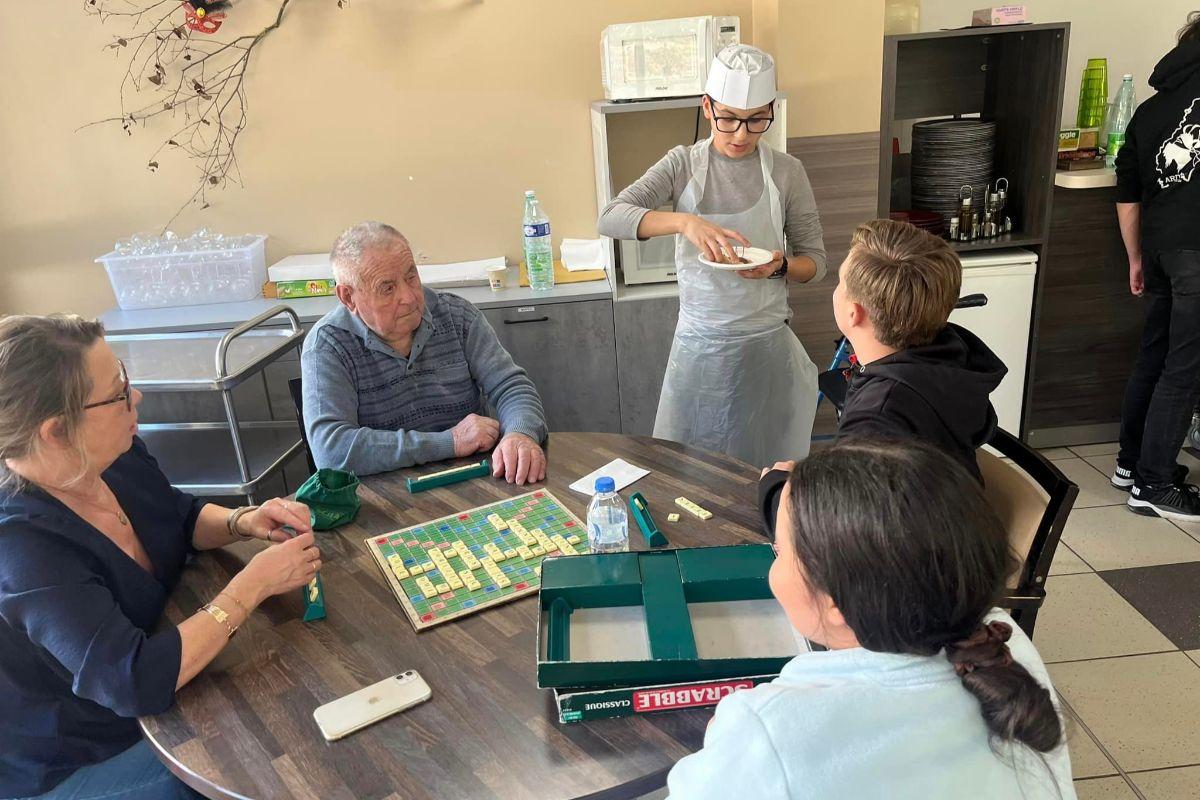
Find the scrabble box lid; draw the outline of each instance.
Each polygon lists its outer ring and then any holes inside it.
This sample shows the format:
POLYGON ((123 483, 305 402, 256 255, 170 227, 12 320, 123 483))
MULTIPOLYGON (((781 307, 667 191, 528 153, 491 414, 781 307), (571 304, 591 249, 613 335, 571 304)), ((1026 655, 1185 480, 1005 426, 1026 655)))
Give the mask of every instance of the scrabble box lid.
POLYGON ((768 543, 720 547, 592 555, 544 560, 539 598, 538 685, 544 688, 634 686, 776 674, 791 657, 810 648, 794 630, 768 588, 767 575, 774 556, 768 543))

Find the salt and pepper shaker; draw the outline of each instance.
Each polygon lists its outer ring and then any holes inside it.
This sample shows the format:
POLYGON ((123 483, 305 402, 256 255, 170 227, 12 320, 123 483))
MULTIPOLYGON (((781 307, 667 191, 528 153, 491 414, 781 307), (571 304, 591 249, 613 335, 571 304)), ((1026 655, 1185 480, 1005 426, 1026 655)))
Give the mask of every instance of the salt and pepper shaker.
POLYGON ((949 218, 949 240, 966 242, 978 239, 993 239, 1005 233, 1011 233, 1013 227, 1012 218, 1004 214, 1007 203, 1009 184, 1008 178, 1002 177, 996 180, 995 187, 988 186, 984 192, 984 208, 980 210, 973 207, 973 198, 974 188, 970 185, 963 185, 959 191, 960 206, 958 212, 949 218))

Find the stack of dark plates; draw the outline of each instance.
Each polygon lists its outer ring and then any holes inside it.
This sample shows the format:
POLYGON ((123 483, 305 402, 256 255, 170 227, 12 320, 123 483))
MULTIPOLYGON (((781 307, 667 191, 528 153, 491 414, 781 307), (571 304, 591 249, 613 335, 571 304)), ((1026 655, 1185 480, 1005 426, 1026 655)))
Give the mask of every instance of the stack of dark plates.
POLYGON ((993 178, 996 129, 996 123, 977 119, 947 119, 917 122, 913 127, 911 178, 913 208, 936 213, 946 217, 956 214, 960 205, 960 189, 970 185, 975 209, 982 210, 986 191, 993 178))
POLYGON ((943 216, 937 213, 917 210, 894 211, 889 214, 891 220, 906 222, 935 235, 941 236, 945 233, 946 227, 943 216))

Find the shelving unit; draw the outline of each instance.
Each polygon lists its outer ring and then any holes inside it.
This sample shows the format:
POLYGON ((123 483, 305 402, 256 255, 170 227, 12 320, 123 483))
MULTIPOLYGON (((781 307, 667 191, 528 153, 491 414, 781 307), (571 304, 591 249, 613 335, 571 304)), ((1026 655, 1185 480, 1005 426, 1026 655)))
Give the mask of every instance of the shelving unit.
POLYGON ((884 43, 878 195, 878 216, 885 218, 893 211, 910 210, 910 152, 893 153, 894 141, 910 147, 912 124, 923 119, 981 117, 998 123, 994 177, 1007 177, 1010 187, 1006 212, 1013 219, 1014 231, 994 239, 954 243, 955 250, 963 254, 1022 248, 1038 254, 1025 381, 1025 398, 1019 436, 1026 439, 1032 396, 1032 382, 1044 272, 1048 267, 1045 247, 1051 219, 1058 136, 1065 82, 1070 23, 987 27, 887 36, 884 43))
POLYGON ((107 341, 126 366, 131 385, 144 393, 219 392, 225 414, 224 422, 178 422, 140 425, 139 432, 174 487, 201 496, 243 496, 252 504, 259 486, 302 453, 304 446, 295 421, 263 422, 240 422, 234 402, 233 389, 254 378, 289 351, 300 347, 305 334, 295 310, 279 304, 229 331, 207 331, 107 336, 107 341), (289 327, 269 326, 276 317, 284 317, 289 327))

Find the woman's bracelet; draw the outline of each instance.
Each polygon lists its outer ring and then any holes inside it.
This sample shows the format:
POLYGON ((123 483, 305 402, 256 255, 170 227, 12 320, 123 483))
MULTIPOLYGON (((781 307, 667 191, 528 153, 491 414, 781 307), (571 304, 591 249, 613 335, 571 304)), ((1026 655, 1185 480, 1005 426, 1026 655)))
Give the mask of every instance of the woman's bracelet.
POLYGON ((235 597, 227 591, 223 591, 218 593, 214 600, 221 597, 225 597, 234 603, 243 613, 247 619, 250 617, 250 612, 248 608, 235 597))
POLYGON ((227 518, 227 527, 231 537, 239 539, 247 539, 256 538, 252 535, 243 534, 238 527, 238 522, 240 518, 246 514, 258 509, 260 506, 245 506, 237 508, 231 511, 227 518))

